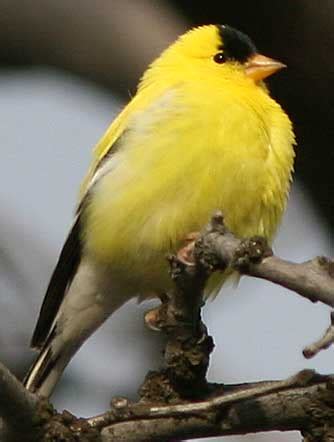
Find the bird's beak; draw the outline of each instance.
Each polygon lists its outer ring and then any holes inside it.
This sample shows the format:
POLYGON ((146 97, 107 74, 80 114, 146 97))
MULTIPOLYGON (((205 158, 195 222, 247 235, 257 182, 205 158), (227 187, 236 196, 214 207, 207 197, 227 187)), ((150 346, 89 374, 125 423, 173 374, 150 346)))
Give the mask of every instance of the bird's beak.
POLYGON ((286 67, 286 65, 278 61, 260 54, 255 54, 249 58, 245 64, 245 68, 246 75, 252 79, 256 82, 263 80, 267 77, 282 69, 286 67))

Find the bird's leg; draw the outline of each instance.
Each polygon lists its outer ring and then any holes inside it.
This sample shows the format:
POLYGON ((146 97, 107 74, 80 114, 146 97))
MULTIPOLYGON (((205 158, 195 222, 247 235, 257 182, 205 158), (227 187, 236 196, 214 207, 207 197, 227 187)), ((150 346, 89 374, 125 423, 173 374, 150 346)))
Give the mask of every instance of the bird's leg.
POLYGON ((184 238, 185 246, 182 247, 177 253, 177 258, 182 262, 187 265, 195 265, 194 255, 193 254, 195 243, 198 238, 200 234, 199 232, 191 232, 184 238))

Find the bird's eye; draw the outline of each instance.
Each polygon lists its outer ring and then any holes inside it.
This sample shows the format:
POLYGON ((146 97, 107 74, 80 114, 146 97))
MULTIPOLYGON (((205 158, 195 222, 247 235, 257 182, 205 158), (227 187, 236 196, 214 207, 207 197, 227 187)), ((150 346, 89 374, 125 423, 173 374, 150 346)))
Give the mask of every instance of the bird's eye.
POLYGON ((216 63, 221 64, 225 62, 226 60, 226 58, 223 52, 219 52, 214 55, 213 59, 216 63))

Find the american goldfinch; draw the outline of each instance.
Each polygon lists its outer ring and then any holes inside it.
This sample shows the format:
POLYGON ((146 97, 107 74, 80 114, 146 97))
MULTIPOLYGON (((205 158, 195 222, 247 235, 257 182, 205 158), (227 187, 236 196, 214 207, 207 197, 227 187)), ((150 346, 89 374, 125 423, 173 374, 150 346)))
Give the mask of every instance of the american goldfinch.
POLYGON ((263 80, 282 68, 283 64, 260 54, 248 36, 229 26, 209 25, 190 30, 164 51, 149 67, 142 77, 136 94, 107 130, 94 150, 93 161, 83 184, 74 222, 61 253, 47 290, 32 340, 32 346, 40 351, 24 382, 28 389, 44 396, 50 395, 67 364, 86 339, 115 311, 131 298, 138 296, 143 299, 160 294, 170 287, 166 258, 166 254, 177 251, 189 233, 200 230, 216 209, 222 210, 227 226, 239 237, 259 235, 272 239, 285 207, 290 185, 294 156, 294 136, 291 122, 278 103, 271 98, 263 80))

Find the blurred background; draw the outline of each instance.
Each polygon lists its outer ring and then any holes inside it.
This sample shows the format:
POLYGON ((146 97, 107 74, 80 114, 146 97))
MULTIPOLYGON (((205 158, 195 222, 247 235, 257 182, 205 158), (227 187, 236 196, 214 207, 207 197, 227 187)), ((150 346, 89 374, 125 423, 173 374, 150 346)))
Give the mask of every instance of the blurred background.
MULTIPOLYGON (((206 23, 227 23, 248 33, 262 52, 286 63, 289 69, 273 77, 269 84, 272 92, 294 121, 298 140, 296 177, 287 212, 275 244, 275 251, 284 258, 301 261, 320 254, 333 256, 334 194, 333 166, 334 106, 334 65, 331 54, 334 50, 334 3, 330 0, 322 0, 321 6, 312 0, 271 0, 203 2, 150 0, 71 0, 0 0, 0 150, 1 160, 0 193, 1 211, 0 226, 0 358, 19 376, 23 376, 33 357, 29 342, 48 280, 71 222, 78 187, 89 162, 91 149, 114 117, 134 92, 138 78, 149 62, 173 40, 191 26, 206 23)), ((333 348, 324 352, 311 361, 304 360, 301 353, 303 347, 319 337, 328 324, 329 316, 327 307, 310 303, 269 283, 244 278, 237 289, 228 289, 205 309, 205 320, 217 343, 210 370, 211 381, 238 382, 285 377, 305 367, 312 367, 323 373, 334 371, 333 348)), ((133 398, 147 370, 159 366, 160 336, 143 328, 143 312, 149 307, 131 302, 122 309, 95 334, 72 361, 54 397, 55 405, 61 409, 66 408, 78 415, 86 416, 105 411, 112 395, 123 395, 133 398)), ((224 438, 229 441, 300 441, 298 433, 272 434, 224 438)))

